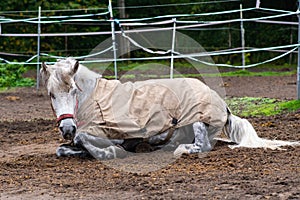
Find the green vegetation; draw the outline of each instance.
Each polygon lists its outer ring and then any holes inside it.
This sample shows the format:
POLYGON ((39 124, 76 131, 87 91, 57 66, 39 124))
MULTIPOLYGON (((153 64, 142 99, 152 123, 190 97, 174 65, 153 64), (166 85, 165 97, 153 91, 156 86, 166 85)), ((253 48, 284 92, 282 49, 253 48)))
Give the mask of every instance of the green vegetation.
MULTIPOLYGON (((198 77, 219 77, 217 76, 226 77, 239 77, 244 76, 242 77, 259 76, 286 76, 296 74, 296 70, 290 71, 281 72, 279 71, 273 71, 255 72, 251 72, 247 70, 237 70, 239 71, 226 72, 216 73, 196 74, 198 73, 192 74, 174 74, 175 79, 176 78, 183 77, 197 78, 198 77)), ((137 76, 141 77, 152 78, 169 78, 169 75, 158 75, 144 74, 142 73, 148 69, 146 69, 142 68, 138 70, 142 72, 137 76)), ((128 74, 123 75, 122 78, 135 78, 135 75, 133 74, 128 73, 128 74)), ((114 78, 114 76, 106 76, 104 77, 109 79, 114 78)))
MULTIPOLYGON (((38 7, 41 6, 42 12, 42 17, 66 16, 103 13, 107 11, 108 1, 86 0, 63 1, 27 0, 23 1, 17 0, 1 1, 0 7, 2 20, 8 19, 21 20, 38 17, 38 7)), ((162 1, 154 0, 150 1, 140 0, 126 0, 126 17, 131 19, 176 14, 196 14, 235 10, 239 9, 242 2, 244 8, 252 8, 256 5, 254 1, 223 1, 219 3, 206 1, 202 3, 189 0, 166 0, 162 1)), ((279 24, 273 24, 250 22, 245 21, 244 24, 246 42, 246 47, 254 47, 256 48, 277 46, 297 43, 297 29, 279 24)), ((197 41, 202 47, 208 51, 216 51, 229 48, 236 48, 241 46, 240 27, 240 23, 235 22, 192 31, 182 29, 178 31, 197 41)), ((58 56, 79 56, 86 55, 99 44, 111 36, 107 35, 88 36, 82 35, 83 36, 49 37, 42 38, 40 49, 42 53, 46 53, 58 56)), ((43 23, 41 33, 74 33, 104 31, 111 31, 110 23, 106 21, 110 15, 94 16, 88 17, 95 20, 103 20, 103 22, 91 22, 87 19, 87 24, 81 21, 69 23, 43 23)), ((37 39, 34 37, 0 37, 0 52, 15 53, 27 55, 35 55, 37 50, 37 39)), ((37 33, 37 23, 20 22, 10 23, 1 23, 1 33, 37 33)), ((231 20, 240 18, 238 12, 216 15, 181 17, 176 20, 197 21, 202 22, 231 20)), ((246 64, 255 63, 263 61, 277 56, 282 53, 265 51, 259 52, 245 53, 246 64)), ((276 2, 269 0, 264 0, 263 7, 281 10, 293 11, 297 10, 297 6, 296 1, 282 1, 276 2)), ((216 63, 241 64, 241 54, 233 54, 226 56, 211 56, 216 63)), ((120 5, 121 0, 112 0, 114 19, 122 19, 120 5)), ((271 13, 260 12, 256 11, 248 11, 243 13, 245 19, 269 16, 271 13)), ((273 62, 277 64, 292 63, 296 63, 297 56, 290 55, 273 62)), ((278 18, 279 21, 285 21, 298 22, 297 15, 292 15, 287 18, 278 18)), ((146 54, 142 51, 131 52, 132 57, 140 57, 146 54)), ((19 61, 24 61, 24 56, 13 57, 19 61)), ((157 22, 166 19, 154 19, 146 22, 157 22)), ((11 56, 5 56, 4 59, 12 60, 11 56)), ((52 21, 49 19, 42 19, 46 21, 52 21)), ((159 27, 165 27, 170 25, 163 25, 159 27)), ((46 57, 47 61, 50 59, 46 57)))
POLYGON ((14 87, 33 86, 35 83, 35 81, 29 78, 26 78, 22 77, 23 73, 27 71, 27 69, 23 66, 17 65, 8 64, 4 65, 0 65, 0 88, 10 87, 14 87))
POLYGON ((237 70, 239 71, 227 72, 221 73, 222 78, 223 77, 236 76, 284 76, 289 75, 296 74, 296 70, 290 71, 281 72, 277 71, 271 71, 255 72, 251 72, 247 70, 237 70))
MULTIPOLYGON (((297 69, 297 65, 291 65, 286 63, 281 65, 271 64, 266 64, 257 66, 259 67, 248 68, 244 70, 242 69, 236 69, 225 67, 218 67, 219 71, 224 72, 222 76, 263 76, 284 75, 288 75, 296 73, 297 69)), ((170 67, 170 60, 156 60, 154 61, 146 61, 134 62, 130 61, 124 62, 117 62, 118 71, 122 72, 123 71, 138 70, 142 72, 151 70, 155 66, 160 66, 170 67)), ((202 71, 211 71, 212 66, 202 65, 194 65, 185 60, 176 60, 174 63, 174 69, 177 71, 182 71, 180 70, 187 71, 193 69, 195 71, 197 67, 202 71)), ((112 62, 108 63, 95 63, 83 64, 93 70, 97 70, 104 71, 104 70, 113 71, 114 70, 114 66, 112 62)))
POLYGON ((275 115, 286 112, 290 112, 295 111, 300 109, 300 100, 283 101, 275 100, 277 99, 263 98, 244 97, 240 98, 236 98, 226 99, 227 104, 234 114, 245 117, 250 116, 270 116, 275 115))
POLYGON ((289 75, 296 74, 296 71, 278 72, 273 71, 259 72, 251 72, 247 70, 237 70, 239 71, 225 72, 218 73, 198 74, 186 74, 183 76, 188 77, 201 77, 199 76, 208 77, 215 77, 219 76, 224 77, 236 77, 243 76, 247 77, 252 76, 285 76, 289 75))

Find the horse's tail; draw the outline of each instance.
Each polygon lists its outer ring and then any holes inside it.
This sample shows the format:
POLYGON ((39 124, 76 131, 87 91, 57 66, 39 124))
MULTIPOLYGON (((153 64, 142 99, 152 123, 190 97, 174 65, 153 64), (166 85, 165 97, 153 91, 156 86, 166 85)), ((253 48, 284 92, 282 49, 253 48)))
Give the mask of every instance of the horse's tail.
POLYGON ((281 149, 280 147, 285 146, 295 146, 300 145, 300 142, 292 141, 272 140, 261 138, 257 135, 256 131, 247 119, 243 119, 230 113, 228 115, 228 120, 225 126, 224 127, 223 132, 229 137, 231 141, 237 143, 237 145, 232 145, 228 147, 232 148, 239 147, 260 148, 281 149))

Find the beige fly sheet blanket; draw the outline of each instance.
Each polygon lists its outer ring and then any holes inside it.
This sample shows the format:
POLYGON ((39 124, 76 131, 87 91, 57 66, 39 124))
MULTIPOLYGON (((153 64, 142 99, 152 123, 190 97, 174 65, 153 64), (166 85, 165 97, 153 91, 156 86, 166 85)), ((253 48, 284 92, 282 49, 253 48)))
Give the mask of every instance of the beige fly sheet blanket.
POLYGON ((227 105, 219 96, 216 92, 197 79, 186 78, 150 80, 131 83, 133 82, 122 83, 117 80, 107 80, 100 77, 97 81, 94 91, 88 99, 80 105, 77 113, 78 127, 78 132, 84 132, 104 138, 114 139, 147 138, 159 134, 174 128, 179 128, 193 123, 199 121, 206 123, 221 130, 226 122, 228 113, 227 105))

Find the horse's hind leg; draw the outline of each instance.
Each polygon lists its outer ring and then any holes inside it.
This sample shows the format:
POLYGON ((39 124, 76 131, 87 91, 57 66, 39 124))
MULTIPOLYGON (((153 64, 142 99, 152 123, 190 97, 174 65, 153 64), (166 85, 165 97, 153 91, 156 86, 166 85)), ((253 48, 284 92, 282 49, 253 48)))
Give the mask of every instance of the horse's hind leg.
POLYGON ((174 150, 174 154, 176 157, 181 155, 185 153, 188 154, 204 152, 209 151, 212 149, 209 139, 208 135, 207 126, 202 122, 197 122, 193 124, 193 129, 195 137, 195 140, 193 144, 183 144, 179 145, 175 151, 174 150))

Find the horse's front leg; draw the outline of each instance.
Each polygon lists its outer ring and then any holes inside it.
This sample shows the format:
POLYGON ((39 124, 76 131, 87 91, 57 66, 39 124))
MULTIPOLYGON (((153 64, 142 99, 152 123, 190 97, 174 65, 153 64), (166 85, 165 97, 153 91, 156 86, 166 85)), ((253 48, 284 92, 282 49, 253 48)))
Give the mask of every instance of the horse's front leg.
POLYGON ((193 144, 180 144, 174 152, 174 154, 177 158, 178 157, 185 153, 188 154, 204 152, 209 151, 212 149, 211 143, 210 142, 208 136, 207 126, 202 122, 197 122, 193 124, 193 129, 195 137, 195 140, 193 144))
POLYGON ((70 156, 79 157, 92 157, 103 160, 106 159, 110 159, 118 157, 124 157, 124 153, 125 151, 115 145, 121 144, 124 140, 113 140, 105 139, 93 136, 86 133, 78 133, 73 140, 74 145, 68 144, 64 144, 58 147, 56 151, 56 155, 59 157, 66 157, 70 156))
POLYGON ((97 159, 102 160, 117 158, 122 158, 126 157, 127 153, 125 150, 115 145, 117 145, 123 143, 123 140, 111 140, 103 138, 93 136, 89 134, 85 133, 78 133, 74 139, 74 144, 77 146, 82 146, 85 150, 89 152, 90 155, 97 159))
POLYGON ((85 149, 80 146, 75 146, 71 144, 64 144, 60 146, 59 146, 56 151, 56 155, 59 157, 67 157, 71 156, 84 158, 87 157, 91 157, 90 153, 85 149))

